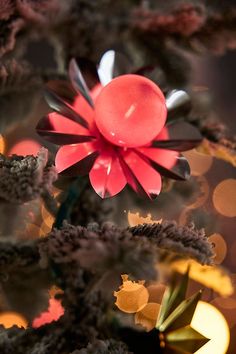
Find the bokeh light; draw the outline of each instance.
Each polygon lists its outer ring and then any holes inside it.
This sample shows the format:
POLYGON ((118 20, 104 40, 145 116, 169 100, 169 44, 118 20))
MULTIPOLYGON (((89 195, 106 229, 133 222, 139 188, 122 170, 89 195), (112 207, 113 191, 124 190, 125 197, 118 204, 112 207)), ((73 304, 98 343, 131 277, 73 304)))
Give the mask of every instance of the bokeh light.
POLYGON ((221 214, 228 217, 235 217, 236 215, 236 179, 226 179, 218 184, 215 189, 213 193, 213 203, 216 210, 221 214))
POLYGON ((216 256, 214 258, 214 263, 217 264, 221 264, 225 258, 227 253, 227 245, 223 237, 219 234, 217 234, 215 233, 209 237, 209 242, 215 243, 214 244, 214 251, 216 256))
POLYGON ((2 135, 0 135, 0 153, 3 154, 4 154, 5 150, 5 141, 2 135))
POLYGON ((148 330, 150 330, 154 328, 156 324, 160 308, 160 304, 156 303, 148 303, 143 309, 135 314, 135 324, 139 324, 146 328, 148 330))
POLYGON ((30 139, 24 139, 26 140, 22 140, 13 145, 8 152, 8 156, 15 154, 23 156, 30 155, 36 156, 38 153, 41 147, 41 146, 37 141, 30 139))
POLYGON ((213 161, 213 160, 212 156, 196 151, 198 150, 192 149, 194 150, 187 151, 182 154, 187 158, 187 159, 189 163, 191 171, 191 175, 196 176, 203 175, 208 172, 212 165, 213 161))
POLYGON ((206 337, 210 339, 210 341, 197 351, 195 354, 226 354, 229 345, 230 339, 230 333, 228 325, 223 315, 217 308, 210 304, 202 301, 199 301, 191 323, 191 326, 206 337))
POLYGON ((113 293, 116 298, 116 302, 115 303, 118 308, 122 311, 128 313, 134 313, 142 310, 147 304, 149 298, 149 294, 147 289, 146 288, 143 284, 143 282, 138 282, 138 283, 128 280, 128 276, 124 275, 122 275, 123 283, 121 286, 119 291, 113 293))
POLYGON ((128 213, 128 220, 129 226, 133 227, 134 226, 142 224, 146 224, 161 223, 162 221, 162 219, 157 220, 153 220, 151 214, 148 214, 146 217, 140 216, 139 212, 135 213, 132 213, 130 210, 128 213))
POLYGON ((20 328, 22 327, 26 329, 28 324, 27 321, 21 314, 14 312, 8 311, 10 312, 6 312, 0 313, 0 324, 4 326, 6 328, 10 328, 14 326, 15 325, 20 328))

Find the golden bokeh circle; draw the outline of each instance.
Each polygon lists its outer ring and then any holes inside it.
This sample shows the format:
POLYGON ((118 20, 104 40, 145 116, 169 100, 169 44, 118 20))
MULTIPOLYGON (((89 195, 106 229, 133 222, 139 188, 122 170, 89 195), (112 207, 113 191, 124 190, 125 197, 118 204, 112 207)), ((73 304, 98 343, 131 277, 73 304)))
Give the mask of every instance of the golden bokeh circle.
POLYGON ((150 330, 154 328, 156 324, 160 308, 160 304, 156 303, 148 303, 143 309, 135 314, 135 323, 138 324, 142 325, 144 327, 148 330, 150 330))
POLYGON ((0 313, 0 324, 4 326, 6 328, 10 328, 14 326, 15 325, 20 328, 22 327, 26 329, 28 324, 27 321, 21 314, 14 312, 9 311, 7 312, 0 313))
POLYGON ((221 214, 228 217, 235 217, 236 215, 236 179, 226 179, 219 183, 216 187, 213 193, 213 203, 216 210, 221 214))
POLYGON ((209 242, 212 242, 214 245, 214 254, 215 252, 214 263, 217 264, 221 264, 225 258, 227 253, 227 245, 223 237, 219 234, 215 233, 216 234, 212 234, 209 238, 209 242))
POLYGON ((148 291, 144 285, 140 283, 136 283, 132 281, 128 280, 125 280, 120 288, 120 290, 116 292, 114 292, 114 296, 116 297, 116 306, 122 311, 128 313, 134 313, 140 311, 145 307, 147 303, 149 298, 149 294, 148 291))

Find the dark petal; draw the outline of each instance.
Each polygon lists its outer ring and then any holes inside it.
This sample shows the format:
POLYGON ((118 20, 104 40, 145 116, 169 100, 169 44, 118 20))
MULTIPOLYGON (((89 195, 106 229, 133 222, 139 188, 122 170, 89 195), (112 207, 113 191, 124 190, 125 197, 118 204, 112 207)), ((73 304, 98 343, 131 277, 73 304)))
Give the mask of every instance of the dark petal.
POLYGON ((72 84, 75 90, 81 94, 89 104, 93 109, 94 107, 94 105, 87 86, 84 79, 79 67, 77 64, 75 59, 73 59, 70 61, 69 68, 69 76, 72 84))
POLYGON ((62 80, 56 79, 58 80, 52 80, 48 81, 46 86, 60 97, 68 103, 72 105, 76 96, 77 96, 77 93, 72 86, 70 82, 67 81, 69 80, 62 80))
POLYGON ((169 140, 157 140, 153 141, 151 147, 159 148, 177 151, 185 151, 190 150, 194 148, 200 144, 202 140, 202 136, 197 128, 190 124, 186 122, 182 121, 176 121, 166 125, 167 130, 168 128, 169 140))
POLYGON ((92 61, 86 58, 80 57, 79 57, 75 59, 77 64, 84 79, 85 80, 89 90, 92 90, 96 85, 100 83, 99 75, 98 74, 96 64, 92 61))
POLYGON ((44 139, 52 143, 59 145, 64 145, 77 144, 94 140, 96 138, 92 136, 81 135, 71 134, 62 133, 48 130, 43 130, 37 129, 37 132, 39 135, 44 137, 44 139))
POLYGON ((85 128, 88 128, 89 126, 86 120, 82 117, 76 112, 62 99, 55 93, 49 89, 45 89, 45 98, 50 107, 55 111, 68 118, 71 120, 76 122, 85 128))
POLYGON ((75 164, 66 169, 61 172, 60 171, 60 175, 71 176, 84 175, 88 174, 91 169, 92 168, 95 161, 99 155, 99 151, 95 151, 83 159, 79 161, 75 164))
POLYGON ((145 190, 139 182, 134 174, 130 168, 127 164, 123 159, 124 158, 120 157, 120 164, 123 170, 126 177, 128 183, 136 193, 144 197, 152 198, 148 195, 145 190))
POLYGON ((176 162, 173 167, 169 169, 154 161, 147 156, 138 151, 135 152, 142 158, 149 163, 149 165, 163 176, 171 179, 178 180, 186 180, 190 178, 190 167, 186 158, 182 156, 177 156, 176 158, 176 162))
POLYGON ((169 92, 166 97, 166 104, 168 112, 167 119, 171 120, 180 116, 182 116, 190 111, 191 107, 191 101, 190 97, 185 91, 181 90, 174 90, 170 92, 169 92))

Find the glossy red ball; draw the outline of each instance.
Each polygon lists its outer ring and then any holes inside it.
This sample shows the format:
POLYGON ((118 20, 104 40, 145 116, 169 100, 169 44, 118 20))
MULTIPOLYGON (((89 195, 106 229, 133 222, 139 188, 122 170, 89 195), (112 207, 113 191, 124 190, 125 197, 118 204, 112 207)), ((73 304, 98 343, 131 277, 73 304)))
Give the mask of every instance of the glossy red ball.
POLYGON ((130 74, 120 76, 114 79, 102 89, 95 102, 95 122, 101 134, 109 141, 113 144, 124 147, 135 147, 147 145, 155 138, 162 129, 166 120, 167 112, 164 95, 158 86, 150 80, 142 76, 130 74))

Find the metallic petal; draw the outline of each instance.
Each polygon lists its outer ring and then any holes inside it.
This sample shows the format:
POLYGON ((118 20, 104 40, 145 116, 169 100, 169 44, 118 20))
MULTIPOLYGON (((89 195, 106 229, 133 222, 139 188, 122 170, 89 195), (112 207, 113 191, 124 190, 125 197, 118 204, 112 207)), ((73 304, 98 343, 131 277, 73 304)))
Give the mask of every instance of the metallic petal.
POLYGON ((77 64, 75 59, 73 59, 70 61, 69 68, 69 76, 72 84, 75 90, 81 94, 90 105, 93 109, 94 105, 92 99, 90 95, 89 90, 86 84, 82 74, 77 64))

